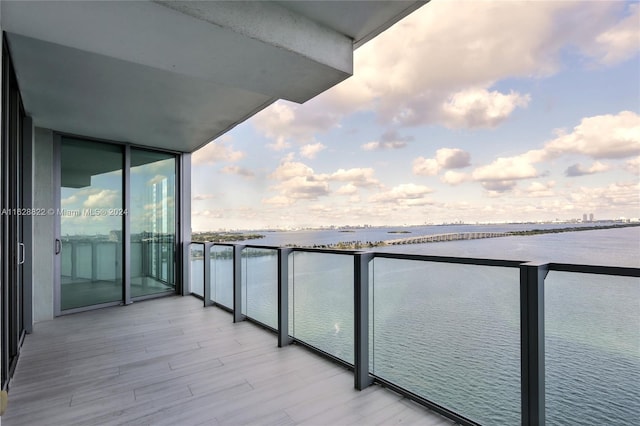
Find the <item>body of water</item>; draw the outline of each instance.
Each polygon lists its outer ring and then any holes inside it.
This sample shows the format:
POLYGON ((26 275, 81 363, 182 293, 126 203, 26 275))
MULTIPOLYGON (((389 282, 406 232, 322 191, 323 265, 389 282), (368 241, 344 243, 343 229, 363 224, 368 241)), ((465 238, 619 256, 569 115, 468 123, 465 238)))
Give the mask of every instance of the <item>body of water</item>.
MULTIPOLYGON (((519 268, 466 265, 378 258, 370 263, 370 372, 485 425, 520 425, 520 359, 519 268)), ((629 425, 640 416, 640 279, 560 272, 550 272, 545 282, 546 407, 548 425, 629 425)), ((290 256, 290 332, 293 336, 349 362, 353 362, 353 261, 350 255, 296 252, 290 256)), ((640 267, 640 227, 384 247, 375 250, 418 254, 640 267)), ((405 236, 458 232, 540 229, 543 225, 452 226, 402 228, 412 234, 388 234, 391 229, 377 228, 358 229, 354 232, 322 231, 272 232, 254 243, 278 246, 289 244, 329 244, 345 241, 377 241, 405 236)), ((251 249, 243 261, 243 312, 267 325, 276 326, 277 302, 277 272, 275 251, 251 249)), ((212 269, 214 298, 224 305, 231 306, 232 267, 226 248, 215 249, 212 269)), ((193 276, 202 275, 202 260, 193 260, 193 276)))

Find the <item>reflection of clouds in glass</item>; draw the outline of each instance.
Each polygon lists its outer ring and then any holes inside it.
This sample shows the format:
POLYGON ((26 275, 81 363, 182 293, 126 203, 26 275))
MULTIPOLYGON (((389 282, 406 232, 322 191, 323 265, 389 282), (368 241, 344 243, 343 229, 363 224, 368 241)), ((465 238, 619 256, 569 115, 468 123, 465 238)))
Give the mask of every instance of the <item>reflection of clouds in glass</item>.
POLYGON ((61 216, 61 227, 63 230, 63 237, 69 235, 78 236, 82 235, 86 236, 107 235, 112 231, 121 229, 122 223, 122 217, 118 216, 100 216, 80 214, 76 216, 61 216), (65 228, 67 230, 72 230, 72 233, 64 232, 65 228))
POLYGON ((173 197, 168 196, 166 199, 159 201, 155 203, 149 203, 142 205, 142 209, 147 212, 155 212, 160 215, 163 215, 164 209, 168 209, 171 211, 167 212, 172 215, 173 211, 174 204, 173 197))
POLYGON ((116 208, 120 206, 120 202, 119 191, 115 190, 102 190, 95 194, 89 195, 88 199, 82 204, 86 208, 116 208))
POLYGON ((159 174, 157 174, 146 183, 149 185, 153 185, 167 180, 168 179, 167 176, 159 174))
POLYGON ((133 166, 131 169, 131 174, 144 174, 142 173, 151 174, 173 174, 175 169, 175 162, 174 158, 170 158, 155 162, 137 166, 133 166))

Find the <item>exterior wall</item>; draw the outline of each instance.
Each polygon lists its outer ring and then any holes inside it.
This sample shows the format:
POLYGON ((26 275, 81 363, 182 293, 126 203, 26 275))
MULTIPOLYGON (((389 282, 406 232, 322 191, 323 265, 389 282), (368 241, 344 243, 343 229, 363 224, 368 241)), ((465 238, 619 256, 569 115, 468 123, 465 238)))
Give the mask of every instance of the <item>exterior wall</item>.
MULTIPOLYGON (((54 244, 55 216, 51 215, 33 216, 33 246, 33 316, 35 322, 54 319, 54 244)), ((50 129, 35 128, 33 200, 33 209, 45 209, 54 208, 54 156, 53 133, 50 129)))

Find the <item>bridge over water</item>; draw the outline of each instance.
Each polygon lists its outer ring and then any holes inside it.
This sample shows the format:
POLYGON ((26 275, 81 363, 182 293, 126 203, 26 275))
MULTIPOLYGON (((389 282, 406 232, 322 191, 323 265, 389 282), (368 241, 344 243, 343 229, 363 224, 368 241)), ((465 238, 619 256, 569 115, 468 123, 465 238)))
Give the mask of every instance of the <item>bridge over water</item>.
POLYGON ((383 241, 387 245, 394 245, 417 244, 462 240, 467 240, 502 237, 512 235, 508 232, 462 232, 460 233, 451 233, 435 234, 409 237, 383 241))

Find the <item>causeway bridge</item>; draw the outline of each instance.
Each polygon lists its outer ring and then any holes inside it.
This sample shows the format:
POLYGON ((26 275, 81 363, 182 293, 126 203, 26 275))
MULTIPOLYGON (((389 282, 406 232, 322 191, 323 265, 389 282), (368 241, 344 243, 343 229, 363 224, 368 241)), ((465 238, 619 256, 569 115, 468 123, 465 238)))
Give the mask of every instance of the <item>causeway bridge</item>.
POLYGON ((384 241, 384 245, 394 245, 417 244, 448 241, 465 240, 479 239, 503 237, 511 235, 509 232, 463 232, 459 233, 453 233, 435 234, 409 237, 384 241))

